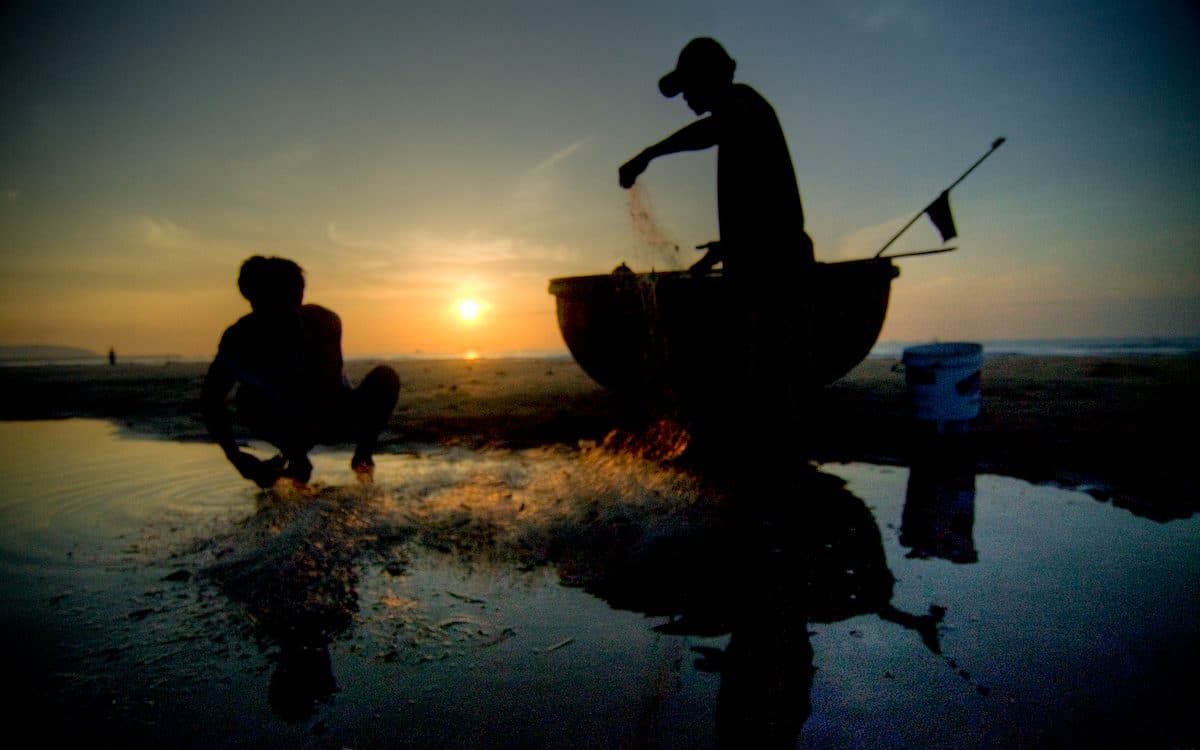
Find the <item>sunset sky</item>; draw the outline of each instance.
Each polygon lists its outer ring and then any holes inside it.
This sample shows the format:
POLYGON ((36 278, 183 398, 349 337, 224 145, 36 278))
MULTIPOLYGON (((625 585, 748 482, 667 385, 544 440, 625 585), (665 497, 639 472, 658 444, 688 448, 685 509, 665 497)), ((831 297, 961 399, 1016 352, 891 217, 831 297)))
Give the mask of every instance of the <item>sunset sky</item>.
MULTIPOLYGON (((956 253, 901 261, 883 340, 1200 334, 1200 31, 1195 2, 927 2, 919 0, 732 2, 438 2, 327 3, 203 2, 5 3, 0 18, 0 344, 61 344, 133 354, 211 355, 223 328, 248 310, 235 285, 238 266, 249 254, 286 255, 307 269, 309 299, 343 316, 346 354, 562 349, 547 281, 553 277, 607 272, 624 260, 637 271, 672 265, 638 238, 616 169, 627 157, 694 119, 681 99, 663 99, 655 86, 690 37, 713 35, 738 62, 737 76, 771 100, 784 124, 819 261, 868 256, 1002 135, 1009 141, 950 195, 960 234, 956 253)), ((685 249, 715 239, 715 151, 670 156, 653 164, 638 186, 663 234, 685 249)), ((936 230, 922 220, 896 250, 939 246, 936 230)))

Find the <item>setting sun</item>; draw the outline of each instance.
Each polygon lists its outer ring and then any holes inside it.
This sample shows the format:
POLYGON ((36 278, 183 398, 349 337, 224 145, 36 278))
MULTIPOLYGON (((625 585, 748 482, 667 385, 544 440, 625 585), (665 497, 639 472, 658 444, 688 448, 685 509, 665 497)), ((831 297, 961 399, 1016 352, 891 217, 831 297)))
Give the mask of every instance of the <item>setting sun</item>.
POLYGON ((483 304, 477 300, 471 299, 467 299, 458 303, 458 313, 460 318, 465 322, 472 323, 478 320, 484 308, 483 304))

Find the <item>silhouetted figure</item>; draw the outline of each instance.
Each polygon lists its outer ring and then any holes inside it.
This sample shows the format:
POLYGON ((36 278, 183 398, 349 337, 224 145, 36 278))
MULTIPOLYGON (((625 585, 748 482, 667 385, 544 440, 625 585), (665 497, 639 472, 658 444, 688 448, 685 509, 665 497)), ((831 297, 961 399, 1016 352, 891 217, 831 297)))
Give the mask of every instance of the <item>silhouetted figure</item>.
POLYGON ((110 366, 116 364, 116 356, 114 347, 109 349, 108 355, 108 359, 110 366))
POLYGON ((702 246, 710 251, 691 270, 704 273, 721 261, 729 278, 770 279, 801 270, 813 261, 813 244, 805 231, 802 204, 787 143, 774 109, 759 93, 746 84, 732 82, 736 65, 719 43, 709 37, 691 40, 680 53, 676 68, 659 80, 659 90, 669 98, 682 93, 689 107, 698 115, 708 115, 639 153, 619 168, 619 181, 623 187, 630 188, 653 159, 669 154, 718 147, 717 183, 720 242, 702 246))
POLYGON ((253 310, 223 332, 216 357, 209 368, 202 391, 202 411, 208 430, 240 473, 262 487, 269 487, 281 476, 307 483, 313 469, 307 454, 317 444, 353 440, 356 445, 350 467, 364 480, 372 476, 374 446, 397 401, 400 385, 397 374, 387 366, 375 367, 357 388, 351 388, 343 372, 340 318, 333 312, 315 304, 303 304, 304 278, 301 267, 285 258, 254 256, 243 262, 238 279, 239 288, 253 310), (253 434, 277 447, 281 454, 265 462, 239 448, 225 400, 236 384, 237 414, 253 434))
POLYGON ((743 83, 734 83, 735 62, 717 41, 706 37, 691 40, 680 53, 676 67, 659 81, 660 92, 670 98, 682 93, 689 107, 698 115, 706 115, 632 158, 619 168, 619 184, 629 189, 653 159, 669 154, 717 147, 719 241, 700 246, 709 252, 690 269, 694 274, 705 274, 721 262, 739 332, 734 358, 738 361, 726 398, 726 409, 715 418, 726 424, 705 428, 711 432, 761 437, 766 446, 783 444, 780 438, 795 431, 788 418, 799 411, 803 394, 794 382, 796 372, 808 371, 801 363, 808 353, 796 347, 812 338, 796 328, 812 318, 801 308, 809 302, 807 269, 814 263, 813 244, 805 230, 803 209, 788 146, 774 109, 757 91, 743 83))

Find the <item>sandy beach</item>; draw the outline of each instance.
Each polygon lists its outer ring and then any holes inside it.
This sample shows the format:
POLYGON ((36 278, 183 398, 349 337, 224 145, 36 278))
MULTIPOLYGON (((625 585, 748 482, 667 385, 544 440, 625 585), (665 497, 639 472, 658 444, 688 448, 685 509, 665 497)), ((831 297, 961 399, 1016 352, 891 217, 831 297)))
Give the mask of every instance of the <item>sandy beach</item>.
MULTIPOLYGON (((987 358, 983 368, 983 408, 969 433, 942 441, 973 458, 977 471, 1084 489, 1096 497, 1155 520, 1189 517, 1200 507, 1196 473, 1186 468, 1188 435, 1200 416, 1195 389, 1200 380, 1200 360, 1184 357, 1109 358, 1000 356, 987 358)), ((390 362, 404 382, 400 400, 384 439, 383 452, 405 450, 405 445, 425 443, 519 448, 547 444, 578 445, 580 441, 601 441, 618 423, 616 402, 570 359, 482 359, 474 360, 400 360, 390 362)), ((174 440, 201 441, 208 439, 198 416, 198 397, 205 364, 169 362, 164 364, 0 367, 0 420, 94 417, 109 419, 132 432, 174 440)), ((915 444, 927 445, 928 427, 913 420, 903 373, 894 359, 868 359, 845 377, 820 392, 814 404, 806 459, 819 462, 863 461, 907 466, 915 444)), ((376 361, 350 361, 346 370, 355 383, 376 361)))

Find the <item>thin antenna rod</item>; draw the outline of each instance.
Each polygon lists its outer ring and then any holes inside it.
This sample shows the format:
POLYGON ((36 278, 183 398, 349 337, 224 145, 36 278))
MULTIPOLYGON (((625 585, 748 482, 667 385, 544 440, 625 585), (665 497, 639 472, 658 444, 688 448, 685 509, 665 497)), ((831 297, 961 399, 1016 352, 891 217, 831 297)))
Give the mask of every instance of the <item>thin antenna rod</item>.
MULTIPOLYGON (((1007 140, 1003 136, 993 142, 990 149, 938 196, 948 193, 959 184, 987 158, 1007 140)), ((885 250, 889 247, 923 215, 927 212, 929 207, 933 205, 932 201, 910 220, 875 254, 874 258, 879 258, 885 250)))

